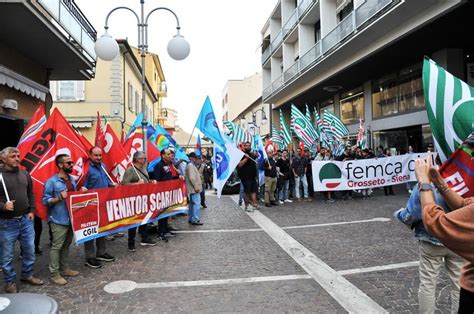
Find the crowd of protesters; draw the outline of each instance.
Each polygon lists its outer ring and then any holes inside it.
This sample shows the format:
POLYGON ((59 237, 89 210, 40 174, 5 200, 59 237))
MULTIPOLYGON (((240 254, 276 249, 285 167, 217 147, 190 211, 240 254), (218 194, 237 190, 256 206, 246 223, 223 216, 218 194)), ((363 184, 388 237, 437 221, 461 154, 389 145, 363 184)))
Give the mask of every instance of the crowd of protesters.
MULTIPOLYGON (((354 198, 352 190, 338 192, 340 197, 336 197, 335 192, 328 191, 320 192, 319 196, 315 194, 313 187, 312 161, 344 161, 386 157, 391 156, 390 149, 379 146, 376 151, 370 148, 363 149, 356 146, 347 146, 340 156, 334 156, 330 148, 322 147, 314 153, 307 149, 297 148, 293 151, 285 150, 276 150, 271 146, 267 146, 267 157, 261 166, 257 163, 258 153, 252 150, 250 141, 241 146, 245 154, 237 168, 238 174, 241 180, 241 190, 239 204, 249 211, 255 210, 258 206, 257 200, 262 199, 266 207, 276 206, 295 201, 311 201, 316 197, 322 202, 334 202, 338 199, 349 200, 354 198), (259 182, 258 174, 259 166, 264 172, 264 182, 259 182)), ((372 189, 359 189, 354 191, 360 193, 364 199, 371 197, 372 189)), ((395 195, 392 186, 386 186, 383 191, 386 196, 395 195)), ((409 183, 406 187, 410 194, 414 183, 409 183)), ((432 152, 432 143, 426 149, 432 152)))
MULTIPOLYGON (((0 152, 0 264, 5 283, 5 293, 17 293, 17 277, 13 263, 15 243, 20 241, 21 281, 33 285, 43 285, 45 281, 33 275, 35 257, 43 253, 39 246, 42 227, 42 220, 36 216, 35 199, 31 177, 27 171, 20 169, 20 153, 17 148, 7 147, 0 152)), ((68 193, 79 190, 77 183, 72 175, 74 162, 68 154, 58 154, 54 160, 58 172, 45 182, 42 199, 42 203, 47 207, 47 217, 50 244, 49 261, 50 281, 58 285, 67 285, 67 278, 77 276, 80 272, 69 267, 68 258, 69 248, 73 239, 71 220, 66 204, 68 193)), ((207 207, 205 200, 205 189, 212 185, 212 167, 209 159, 199 157, 193 152, 188 155, 189 161, 175 159, 174 151, 169 148, 161 150, 161 159, 152 172, 147 172, 147 159, 144 152, 138 151, 134 153, 131 164, 123 175, 122 185, 140 184, 179 179, 185 182, 189 203, 188 222, 194 226, 201 226, 200 209, 207 207)), ((176 236, 175 231, 168 218, 158 219, 157 225, 152 223, 128 230, 128 251, 136 252, 135 242, 137 230, 141 237, 140 246, 155 246, 158 241, 168 242, 168 238, 176 236)), ((89 152, 90 167, 80 190, 84 192, 91 189, 113 187, 117 186, 106 171, 102 161, 102 149, 94 146, 89 152)), ((85 255, 85 265, 93 269, 102 268, 102 262, 113 262, 116 258, 107 252, 107 240, 113 240, 117 237, 123 237, 124 233, 117 233, 112 236, 97 238, 84 243, 85 255)))

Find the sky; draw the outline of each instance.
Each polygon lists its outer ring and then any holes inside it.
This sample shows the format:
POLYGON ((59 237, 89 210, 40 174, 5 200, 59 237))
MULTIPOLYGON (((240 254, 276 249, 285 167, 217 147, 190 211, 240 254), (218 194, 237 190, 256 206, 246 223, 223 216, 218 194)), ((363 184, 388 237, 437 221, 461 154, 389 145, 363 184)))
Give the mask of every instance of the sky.
MULTIPOLYGON (((210 98, 215 111, 217 120, 221 120, 221 105, 222 91, 227 81, 233 79, 242 79, 261 71, 261 31, 278 0, 146 0, 145 5, 145 14, 157 7, 166 7, 177 13, 181 26, 181 33, 190 44, 191 48, 190 56, 182 61, 174 61, 167 53, 167 43, 176 34, 176 23, 173 15, 163 10, 154 12, 149 18, 148 35, 149 51, 158 54, 162 65, 168 88, 168 96, 164 101, 164 107, 177 109, 180 127, 188 132, 192 131, 207 94, 210 98)), ((140 10, 140 0, 75 0, 79 7, 98 32, 98 37, 103 34, 105 21, 108 12, 118 6, 127 6, 139 14, 140 10)), ((117 10, 109 17, 109 34, 116 39, 127 38, 131 46, 137 46, 137 21, 134 15, 126 10, 117 10)))

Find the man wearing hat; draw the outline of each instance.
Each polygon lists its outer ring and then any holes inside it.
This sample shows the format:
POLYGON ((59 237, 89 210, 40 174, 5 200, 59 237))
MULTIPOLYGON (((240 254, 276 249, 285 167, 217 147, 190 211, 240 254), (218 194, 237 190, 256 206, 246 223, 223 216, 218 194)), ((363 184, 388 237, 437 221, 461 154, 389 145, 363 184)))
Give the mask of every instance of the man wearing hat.
POLYGON ((185 181, 186 187, 188 194, 188 199, 189 213, 188 211, 189 223, 192 225, 204 225, 200 220, 200 213, 201 199, 200 195, 202 188, 202 183, 200 175, 198 170, 196 166, 197 160, 196 153, 192 152, 188 154, 190 161, 186 166, 185 173, 185 181))

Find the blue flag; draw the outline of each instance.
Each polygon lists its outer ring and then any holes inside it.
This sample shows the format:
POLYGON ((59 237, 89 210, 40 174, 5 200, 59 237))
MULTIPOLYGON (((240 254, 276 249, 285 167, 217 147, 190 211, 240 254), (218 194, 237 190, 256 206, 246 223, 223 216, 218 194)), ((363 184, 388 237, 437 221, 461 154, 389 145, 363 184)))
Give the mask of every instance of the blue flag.
MULTIPOLYGON (((139 113, 136 118, 132 126, 127 134, 125 138, 126 140, 136 129, 140 129, 141 131, 143 117, 143 113, 139 113)), ((147 131, 147 138, 149 139, 155 132, 155 130, 148 120, 147 131)))
MULTIPOLYGON (((184 151, 164 128, 158 124, 154 127, 154 132, 150 138, 150 142, 154 145, 160 150, 167 148, 173 149, 175 152, 175 158, 184 160, 189 161, 189 159, 184 151)), ((155 166, 161 159, 161 157, 149 162, 148 169, 150 172, 155 166)))
POLYGON ((264 173, 263 164, 265 159, 267 159, 267 155, 265 151, 265 148, 262 141, 262 140, 259 134, 255 135, 256 141, 256 146, 257 146, 256 150, 258 154, 257 163, 258 163, 259 181, 259 186, 263 185, 265 180, 264 173))
POLYGON ((197 157, 202 157, 201 141, 200 134, 198 134, 197 142, 196 147, 196 148, 195 152, 197 157))
POLYGON ((222 136, 217 123, 216 119, 209 97, 207 96, 200 113, 195 126, 197 128, 212 141, 216 144, 221 145, 219 146, 225 147, 225 142, 222 136))

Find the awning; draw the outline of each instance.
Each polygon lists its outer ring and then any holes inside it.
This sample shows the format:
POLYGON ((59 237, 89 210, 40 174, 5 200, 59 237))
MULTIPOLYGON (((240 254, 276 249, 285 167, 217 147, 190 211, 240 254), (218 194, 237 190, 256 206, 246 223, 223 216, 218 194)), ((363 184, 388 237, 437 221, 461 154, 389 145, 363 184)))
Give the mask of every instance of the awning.
POLYGON ((36 82, 1 65, 0 66, 0 84, 13 88, 26 94, 41 100, 44 101, 46 100, 46 96, 49 92, 49 89, 46 87, 37 83, 36 82))

